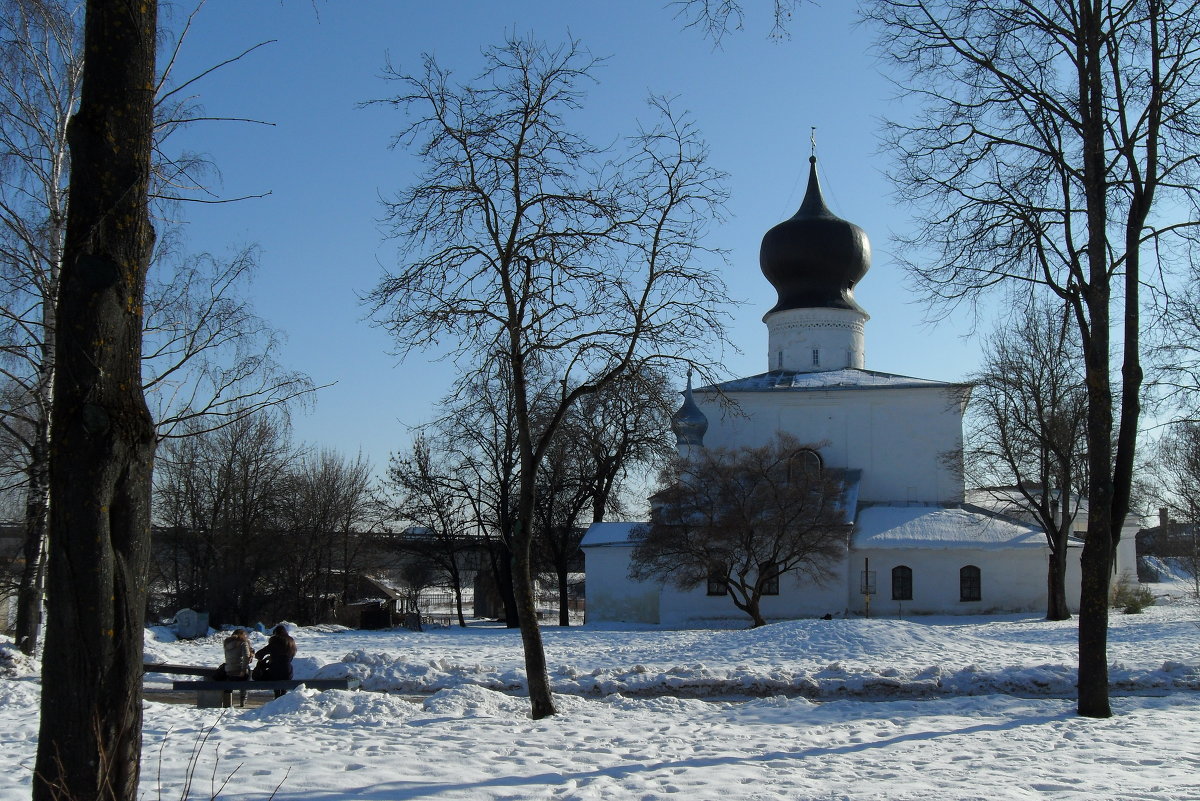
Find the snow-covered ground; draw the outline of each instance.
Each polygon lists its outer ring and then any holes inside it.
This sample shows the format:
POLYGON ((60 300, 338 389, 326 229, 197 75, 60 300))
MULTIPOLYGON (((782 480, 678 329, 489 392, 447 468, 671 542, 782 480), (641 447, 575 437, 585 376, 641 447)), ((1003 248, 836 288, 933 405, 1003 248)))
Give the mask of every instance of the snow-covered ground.
MULTIPOLYGON (((359 632, 320 627, 297 629, 297 676, 357 676, 369 692, 294 692, 255 709, 209 710, 149 700, 145 708, 144 796, 179 798, 194 745, 207 736, 191 797, 207 797, 211 784, 232 775, 222 798, 279 799, 669 799, 923 799, 1187 799, 1200 799, 1200 609, 1176 601, 1135 615, 1113 614, 1109 649, 1116 715, 1104 721, 1074 715, 1075 623, 1049 623, 1035 617, 808 620, 774 624, 757 630, 666 630, 650 627, 543 629, 559 715, 540 721, 529 720, 518 632, 488 625, 413 632, 359 632)), ((26 800, 37 731, 38 684, 34 665, 17 659, 0 682, 0 801, 26 800)), ((220 661, 220 635, 186 643, 152 629, 146 640, 147 661, 214 665, 220 661)), ((167 688, 170 677, 150 675, 147 689, 167 688)))

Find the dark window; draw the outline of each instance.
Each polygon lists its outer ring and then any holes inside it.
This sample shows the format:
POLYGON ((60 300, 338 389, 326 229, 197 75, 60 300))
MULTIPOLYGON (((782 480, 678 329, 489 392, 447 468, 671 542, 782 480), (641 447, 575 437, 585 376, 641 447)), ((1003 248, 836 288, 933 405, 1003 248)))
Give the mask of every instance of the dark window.
POLYGON ((761 564, 758 571, 763 578, 762 589, 762 595, 779 595, 780 591, 780 587, 778 566, 772 562, 761 564))
POLYGON ((712 596, 722 596, 727 594, 727 569, 723 566, 715 566, 710 568, 707 581, 707 595, 712 596))
POLYGON ((981 600, 981 569, 971 564, 960 569, 960 601, 977 601, 981 600))
POLYGON ((912 569, 906 566, 897 566, 892 569, 892 600, 907 601, 912 600, 912 569))
POLYGON ((814 479, 820 475, 823 467, 823 463, 820 455, 817 451, 807 448, 802 448, 794 453, 787 463, 787 481, 792 482, 802 478, 814 479))

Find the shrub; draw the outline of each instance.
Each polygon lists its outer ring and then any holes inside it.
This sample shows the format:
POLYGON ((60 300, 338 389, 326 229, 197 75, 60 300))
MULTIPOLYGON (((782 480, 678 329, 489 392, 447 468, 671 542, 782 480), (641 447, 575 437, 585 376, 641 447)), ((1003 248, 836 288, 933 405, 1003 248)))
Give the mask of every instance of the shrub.
POLYGON ((1123 578, 1112 590, 1110 598, 1110 607, 1119 608, 1126 614, 1137 614, 1142 612, 1145 608, 1154 604, 1155 598, 1150 590, 1137 584, 1133 584, 1123 578))

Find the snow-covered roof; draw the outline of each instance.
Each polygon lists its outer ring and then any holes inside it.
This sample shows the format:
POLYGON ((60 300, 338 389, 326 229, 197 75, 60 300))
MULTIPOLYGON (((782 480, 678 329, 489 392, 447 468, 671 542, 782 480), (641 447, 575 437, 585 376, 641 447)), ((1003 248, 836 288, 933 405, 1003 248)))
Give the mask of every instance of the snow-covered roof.
POLYGON ((629 545, 631 532, 637 526, 645 524, 634 520, 633 522, 602 522, 592 523, 585 534, 581 542, 581 547, 589 547, 629 545))
POLYGON ((939 549, 963 548, 978 549, 1045 548, 1047 543, 1041 529, 981 510, 949 507, 907 506, 872 506, 860 510, 853 541, 855 549, 889 549, 912 548, 939 549))
POLYGON ((695 392, 710 392, 716 390, 723 392, 785 391, 815 391, 914 388, 942 389, 962 387, 966 385, 853 368, 808 372, 774 371, 703 387, 695 392))

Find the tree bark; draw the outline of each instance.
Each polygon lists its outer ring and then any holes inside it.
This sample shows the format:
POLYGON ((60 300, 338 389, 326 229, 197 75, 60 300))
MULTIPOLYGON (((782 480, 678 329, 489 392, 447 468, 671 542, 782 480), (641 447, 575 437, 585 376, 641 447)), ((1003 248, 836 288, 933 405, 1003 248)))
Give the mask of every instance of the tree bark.
POLYGON ((1111 717, 1108 695, 1107 641, 1109 582, 1113 544, 1110 519, 1114 494, 1112 465, 1113 403, 1109 373, 1110 363, 1111 284, 1109 274, 1107 231, 1108 221, 1104 89, 1103 81, 1102 4, 1095 0, 1084 0, 1079 6, 1078 64, 1079 76, 1079 112, 1082 129, 1083 171, 1088 230, 1087 285, 1082 291, 1086 324, 1080 327, 1084 333, 1085 375, 1088 393, 1087 435, 1089 460, 1089 520, 1081 562, 1081 592, 1079 630, 1078 712, 1083 716, 1111 717))
POLYGON ((570 627, 570 614, 569 601, 568 580, 569 572, 564 568, 557 570, 559 605, 559 625, 565 627, 570 627))
POLYGON ((142 297, 153 241, 147 203, 151 161, 155 84, 156 0, 88 0, 85 31, 85 69, 81 104, 67 131, 72 157, 69 210, 57 318, 57 369, 51 418, 51 520, 47 594, 47 617, 39 741, 33 781, 33 801, 136 801, 140 769, 142 652, 150 531, 150 482, 154 445, 153 425, 142 394, 140 375, 142 297))
MULTIPOLYGON (((1109 601, 1109 584, 1112 565, 1111 552, 1089 525, 1088 539, 1081 558, 1082 578, 1079 629, 1078 713, 1083 716, 1104 718, 1112 715, 1109 699, 1109 682, 1107 656, 1107 640, 1109 601)), ((1107 520, 1103 525, 1107 529, 1107 520)))
POLYGON ((537 617, 531 554, 531 538, 518 533, 512 559, 513 573, 513 586, 524 652, 532 719, 541 719, 555 714, 540 630, 537 617))
POLYGON ((1051 550, 1048 560, 1047 599, 1047 620, 1054 621, 1068 620, 1072 617, 1066 593, 1065 579, 1066 565, 1066 545, 1064 541, 1061 546, 1051 550))
POLYGON ((515 551, 509 547, 507 543, 501 541, 499 545, 500 552, 496 576, 497 580, 497 588, 504 606, 505 621, 508 628, 517 628, 521 625, 519 615, 517 598, 515 593, 514 568, 516 561, 515 551))
POLYGON ((455 605, 459 626, 463 628, 467 627, 464 614, 463 603, 463 594, 460 580, 456 578, 454 587, 455 601, 455 605))

